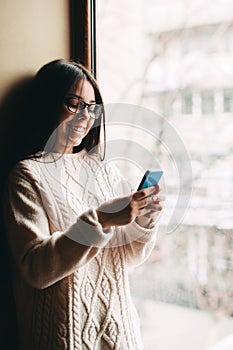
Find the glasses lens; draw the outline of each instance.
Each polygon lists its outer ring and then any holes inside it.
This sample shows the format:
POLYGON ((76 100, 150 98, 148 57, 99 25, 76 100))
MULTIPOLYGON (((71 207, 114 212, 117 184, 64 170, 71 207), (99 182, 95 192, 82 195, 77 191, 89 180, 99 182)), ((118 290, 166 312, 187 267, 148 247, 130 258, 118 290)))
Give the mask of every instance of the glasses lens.
POLYGON ((70 112, 75 113, 79 113, 77 112, 81 111, 83 103, 79 100, 75 98, 68 98, 66 101, 67 106, 70 112))
POLYGON ((102 105, 94 104, 92 105, 90 105, 88 109, 89 115, 93 118, 98 119, 101 115, 103 111, 103 109, 102 105))

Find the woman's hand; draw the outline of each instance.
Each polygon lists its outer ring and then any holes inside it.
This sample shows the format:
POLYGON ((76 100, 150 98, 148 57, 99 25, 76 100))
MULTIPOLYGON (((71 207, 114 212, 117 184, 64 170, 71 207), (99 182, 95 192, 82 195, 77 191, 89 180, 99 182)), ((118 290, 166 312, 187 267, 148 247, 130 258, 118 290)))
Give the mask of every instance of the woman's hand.
POLYGON ((137 218, 138 225, 146 226, 150 222, 153 215, 154 214, 161 211, 162 208, 159 201, 164 200, 156 195, 159 193, 159 186, 155 186, 140 190, 128 196, 117 198, 104 203, 100 206, 97 210, 98 219, 104 229, 108 229, 112 226, 119 226, 126 225, 132 222, 137 218))
POLYGON ((155 192, 151 197, 151 201, 147 206, 146 208, 148 212, 147 213, 137 217, 136 220, 136 221, 139 225, 144 227, 148 227, 156 221, 160 215, 161 212, 163 208, 161 204, 161 202, 165 200, 165 197, 161 196, 158 196, 158 195, 160 191, 160 187, 158 186, 159 185, 155 186, 155 192))

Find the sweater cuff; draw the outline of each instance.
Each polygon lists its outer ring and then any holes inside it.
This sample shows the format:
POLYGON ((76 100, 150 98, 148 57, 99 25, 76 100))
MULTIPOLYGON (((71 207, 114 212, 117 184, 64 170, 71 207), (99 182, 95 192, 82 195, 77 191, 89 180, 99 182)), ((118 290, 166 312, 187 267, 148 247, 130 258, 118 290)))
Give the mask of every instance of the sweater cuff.
POLYGON ((152 228, 145 228, 139 225, 138 225, 135 221, 130 224, 128 224, 125 228, 126 239, 128 243, 134 241, 136 241, 140 243, 147 243, 156 239, 156 238, 159 225, 158 221, 152 228))
POLYGON ((76 222, 65 232, 66 236, 74 241, 83 245, 95 247, 102 248, 107 245, 109 241, 113 236, 113 230, 111 229, 106 231, 99 222, 96 210, 91 209, 86 212, 77 218, 76 222))

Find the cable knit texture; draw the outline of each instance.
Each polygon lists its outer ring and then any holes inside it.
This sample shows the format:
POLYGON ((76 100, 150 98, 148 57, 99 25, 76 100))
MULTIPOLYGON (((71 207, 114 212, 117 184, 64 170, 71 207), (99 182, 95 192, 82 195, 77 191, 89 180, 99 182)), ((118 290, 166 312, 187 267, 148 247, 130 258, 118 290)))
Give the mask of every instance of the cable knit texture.
POLYGON ((12 258, 13 282, 21 346, 21 350, 119 350, 137 350, 142 349, 139 320, 135 308, 131 299, 127 271, 127 266, 141 264, 150 254, 155 242, 156 228, 144 229, 135 223, 105 231, 99 222, 95 209, 103 202, 119 195, 123 180, 117 168, 111 163, 100 162, 98 155, 90 156, 82 152, 78 154, 49 154, 38 160, 33 159, 21 161, 10 174, 6 196, 6 207, 5 214, 9 244, 12 258))

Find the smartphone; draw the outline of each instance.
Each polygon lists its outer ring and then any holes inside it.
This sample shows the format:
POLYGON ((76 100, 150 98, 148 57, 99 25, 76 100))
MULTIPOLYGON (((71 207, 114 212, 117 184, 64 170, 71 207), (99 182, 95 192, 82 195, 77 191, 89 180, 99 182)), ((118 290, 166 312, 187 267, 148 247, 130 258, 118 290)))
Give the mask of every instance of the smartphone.
POLYGON ((139 185, 137 190, 140 190, 148 187, 157 185, 159 182, 159 181, 163 174, 163 171, 159 169, 157 170, 147 170, 144 175, 142 179, 140 184, 139 185))

